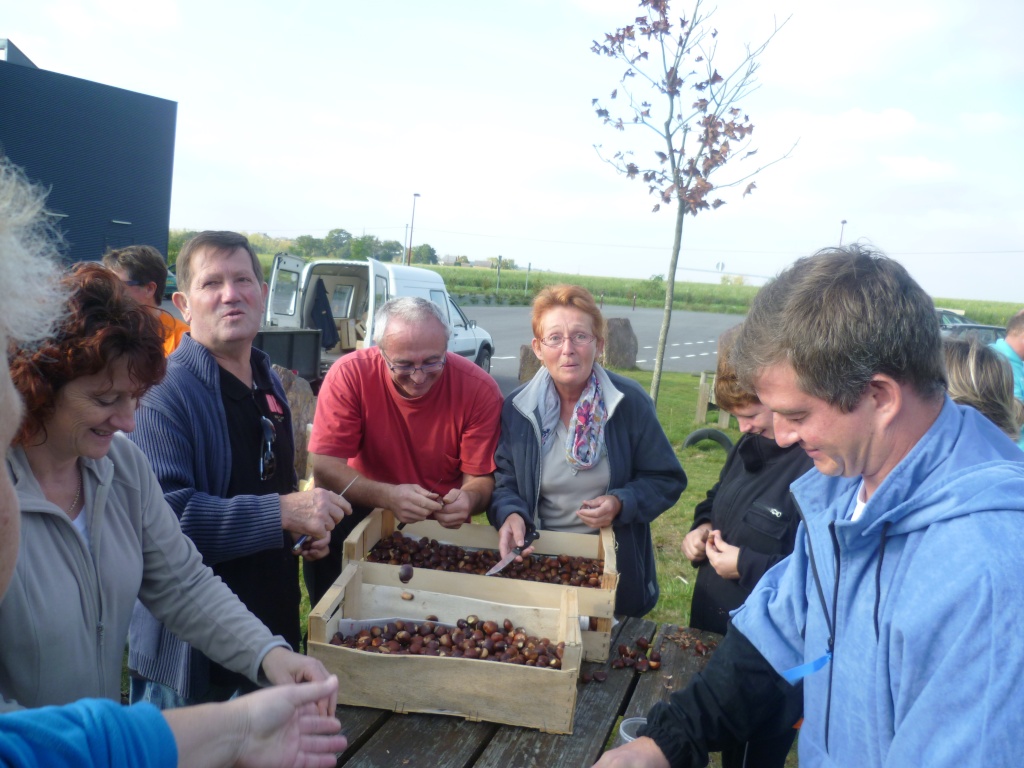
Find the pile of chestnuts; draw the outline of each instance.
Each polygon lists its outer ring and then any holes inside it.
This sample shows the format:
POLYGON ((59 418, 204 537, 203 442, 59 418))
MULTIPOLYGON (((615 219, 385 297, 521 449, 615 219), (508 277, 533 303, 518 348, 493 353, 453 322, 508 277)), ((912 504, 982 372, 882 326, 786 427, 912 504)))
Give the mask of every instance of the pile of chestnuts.
POLYGON ((615 669, 624 668, 633 668, 638 672, 642 673, 652 670, 658 670, 661 665, 661 656, 659 652, 650 649, 650 642, 642 636, 637 638, 634 647, 630 648, 625 644, 620 644, 617 648, 619 656, 610 662, 610 666, 615 669))
MULTIPOLYGON (((630 668, 640 673, 658 670, 661 666, 661 656, 659 652, 652 650, 649 641, 642 636, 636 639, 633 649, 624 644, 620 644, 617 649, 618 655, 609 662, 609 666, 614 669, 630 668)), ((607 679, 607 673, 604 669, 603 670, 585 671, 581 674, 581 681, 588 684, 592 681, 603 682, 607 679)))
POLYGON ((337 631, 330 641, 331 645, 384 654, 433 656, 487 660, 548 669, 561 669, 565 646, 564 642, 553 643, 547 638, 535 637, 506 618, 501 624, 471 615, 456 621, 454 625, 440 623, 435 615, 417 623, 395 620, 384 625, 360 629, 356 634, 346 636, 337 631))
MULTIPOLYGON (((423 537, 417 540, 396 531, 390 536, 383 538, 375 544, 367 554, 367 561, 397 565, 409 564, 415 567, 470 574, 485 575, 500 559, 500 552, 489 549, 469 549, 423 537)), ((604 566, 603 560, 561 554, 556 556, 533 554, 519 562, 512 562, 497 575, 509 578, 578 587, 600 588, 604 566)))

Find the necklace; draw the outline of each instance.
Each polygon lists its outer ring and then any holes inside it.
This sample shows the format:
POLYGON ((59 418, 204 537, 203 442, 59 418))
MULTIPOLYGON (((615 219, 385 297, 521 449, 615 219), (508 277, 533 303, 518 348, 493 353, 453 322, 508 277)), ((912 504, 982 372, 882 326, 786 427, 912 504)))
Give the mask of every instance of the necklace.
POLYGON ((67 510, 68 517, 70 516, 77 505, 81 496, 83 485, 82 477, 79 471, 79 482, 77 488, 76 494, 71 504, 67 510))

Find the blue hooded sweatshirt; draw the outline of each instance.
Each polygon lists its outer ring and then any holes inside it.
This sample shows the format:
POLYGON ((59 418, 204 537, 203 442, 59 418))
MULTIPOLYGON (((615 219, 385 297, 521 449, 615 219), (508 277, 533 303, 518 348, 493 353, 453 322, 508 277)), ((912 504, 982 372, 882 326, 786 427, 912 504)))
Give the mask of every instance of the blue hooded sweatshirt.
POLYGON ((917 766, 961 768, 968 765, 1021 766, 1024 760, 1024 562, 1024 456, 988 419, 947 399, 937 421, 875 491, 856 522, 848 520, 861 480, 807 473, 791 489, 804 514, 793 555, 768 572, 732 621, 779 674, 833 653, 821 669, 804 677, 804 722, 799 740, 800 766, 917 766))

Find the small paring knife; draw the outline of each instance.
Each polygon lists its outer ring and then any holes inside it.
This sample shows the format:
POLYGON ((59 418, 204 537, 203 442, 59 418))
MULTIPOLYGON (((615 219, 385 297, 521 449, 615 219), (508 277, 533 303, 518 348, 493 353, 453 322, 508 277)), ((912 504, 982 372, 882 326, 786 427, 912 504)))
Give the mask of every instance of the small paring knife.
POLYGON ((535 528, 526 533, 523 546, 514 547, 511 551, 486 573, 488 577, 499 573, 513 561, 518 556, 535 541, 539 538, 539 533, 535 528))

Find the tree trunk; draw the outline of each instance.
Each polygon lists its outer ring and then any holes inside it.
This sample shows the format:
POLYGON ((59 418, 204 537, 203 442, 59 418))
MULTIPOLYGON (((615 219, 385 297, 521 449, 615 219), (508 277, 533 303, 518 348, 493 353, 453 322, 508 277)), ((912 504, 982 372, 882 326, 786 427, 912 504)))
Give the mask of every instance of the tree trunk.
POLYGON ((662 370, 667 344, 667 339, 671 321, 674 299, 675 277, 681 245, 681 241, 685 216, 685 208, 682 200, 677 200, 676 216, 674 231, 674 240, 671 253, 670 264, 667 276, 663 319, 660 331, 650 392, 650 395, 656 407, 658 398, 662 370))

